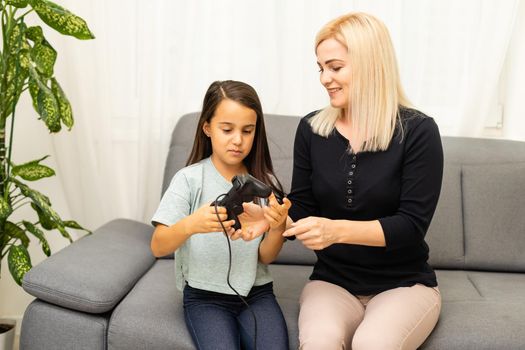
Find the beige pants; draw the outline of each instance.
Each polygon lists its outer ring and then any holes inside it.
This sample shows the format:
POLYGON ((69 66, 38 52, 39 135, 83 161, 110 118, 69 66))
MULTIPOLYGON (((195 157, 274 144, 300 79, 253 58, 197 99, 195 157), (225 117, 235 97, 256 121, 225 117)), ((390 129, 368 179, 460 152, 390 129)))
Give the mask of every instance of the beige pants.
POLYGON ((438 288, 433 288, 418 284, 411 287, 400 287, 370 296, 355 296, 339 286, 323 281, 310 281, 304 288, 300 299, 299 330, 300 350, 330 350, 334 349, 371 350, 380 350, 415 349, 422 344, 432 331, 438 320, 441 307, 441 297, 438 288))

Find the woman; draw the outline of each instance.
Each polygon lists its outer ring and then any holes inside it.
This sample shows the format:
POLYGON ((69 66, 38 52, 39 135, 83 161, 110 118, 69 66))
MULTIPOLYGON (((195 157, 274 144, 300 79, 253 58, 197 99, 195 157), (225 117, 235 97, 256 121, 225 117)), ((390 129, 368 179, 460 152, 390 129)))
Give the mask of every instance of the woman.
POLYGON ((427 262, 429 250, 424 238, 437 204, 442 182, 443 157, 439 131, 433 119, 412 108, 402 90, 393 46, 386 26, 375 17, 362 13, 351 13, 335 19, 324 26, 317 35, 315 46, 321 82, 330 97, 330 106, 304 117, 298 127, 295 140, 292 188, 289 198, 293 204, 288 214, 294 223, 288 223, 284 236, 294 236, 308 248, 315 251, 318 258, 309 281, 302 292, 299 320, 300 349, 415 349, 423 343, 437 323, 441 306, 441 299, 434 272, 427 262))

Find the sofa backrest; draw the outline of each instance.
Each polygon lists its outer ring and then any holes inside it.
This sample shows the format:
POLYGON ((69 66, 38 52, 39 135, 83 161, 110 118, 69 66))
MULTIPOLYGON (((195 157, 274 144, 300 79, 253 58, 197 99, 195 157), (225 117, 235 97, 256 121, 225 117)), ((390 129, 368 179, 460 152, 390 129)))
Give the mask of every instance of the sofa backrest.
MULTIPOLYGON (((425 239, 430 247, 430 264, 437 268, 506 271, 525 271, 525 142, 501 140, 451 137, 442 137, 445 159, 443 186, 437 209, 425 239)), ((268 141, 276 174, 288 193, 290 188, 293 162, 293 142, 299 117, 267 114, 265 120, 268 141)), ((184 116, 179 120, 174 130, 165 168, 162 192, 166 190, 175 172, 184 166, 191 149, 199 114, 193 113, 184 116)), ((284 246, 276 262, 286 264, 314 264, 316 255, 296 241, 289 241, 284 246)))
POLYGON ((504 271, 525 271, 525 142, 505 140, 451 137, 442 137, 445 161, 443 185, 437 209, 427 235, 426 239, 430 247, 430 263, 437 268, 456 268, 473 270, 504 271))

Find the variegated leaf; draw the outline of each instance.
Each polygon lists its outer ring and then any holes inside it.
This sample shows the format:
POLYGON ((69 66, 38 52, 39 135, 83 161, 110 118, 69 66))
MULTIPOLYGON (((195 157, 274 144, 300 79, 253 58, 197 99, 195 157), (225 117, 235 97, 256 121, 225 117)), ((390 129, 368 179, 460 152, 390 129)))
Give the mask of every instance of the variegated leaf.
POLYGON ((60 232, 63 237, 67 239, 71 242, 73 242, 73 240, 72 238, 63 225, 63 223, 61 222, 59 223, 57 223, 57 225, 56 229, 60 232))
POLYGON ((37 103, 38 97, 38 93, 39 89, 38 84, 36 80, 30 78, 28 84, 28 89, 30 93, 30 95, 32 99, 33 109, 34 107, 35 111, 38 111, 38 107, 37 103))
POLYGON ((58 224, 62 224, 61 220, 57 213, 53 210, 50 204, 48 197, 37 191, 28 187, 28 186, 21 182, 13 178, 11 179, 20 190, 24 196, 30 198, 34 204, 40 208, 44 214, 48 217, 54 222, 58 224))
POLYGON ((28 76, 28 70, 24 68, 21 64, 23 60, 18 61, 14 56, 8 56, 6 64, 7 64, 6 76, 7 86, 5 94, 7 97, 6 107, 7 107, 5 111, 3 111, 5 117, 11 114, 19 98, 23 88, 24 83, 28 76))
POLYGON ((89 29, 86 22, 81 18, 72 13, 68 10, 48 0, 32 0, 31 5, 40 18, 48 25, 62 34, 73 36, 79 39, 93 39, 94 36, 89 29))
POLYGON ((14 107, 17 103, 28 75, 27 64, 27 52, 24 52, 27 47, 27 44, 24 33, 27 28, 23 22, 14 26, 7 41, 6 50, 5 60, 3 63, 5 66, 5 77, 1 78, 6 82, 6 89, 3 93, 6 97, 5 108, 2 112, 2 118, 5 118, 12 113, 14 107), (19 55, 22 59, 18 59, 19 55))
POLYGON ((26 234, 24 230, 19 227, 15 224, 9 221, 7 221, 4 226, 5 232, 9 237, 14 238, 20 240, 20 241, 24 247, 28 247, 30 241, 26 234))
POLYGON ((0 222, 3 223, 9 216, 12 212, 12 208, 8 201, 2 196, 0 196, 0 222))
POLYGON ((25 32, 27 28, 26 24, 23 22, 19 23, 13 27, 8 39, 8 45, 7 45, 9 53, 12 55, 16 55, 18 52, 22 47, 23 42, 25 42, 25 32))
POLYGON ((49 231, 54 229, 58 226, 52 221, 52 219, 43 212, 38 206, 31 202, 31 206, 38 216, 40 225, 45 229, 49 231))
POLYGON ((25 180, 30 181, 35 181, 46 177, 50 177, 55 175, 55 171, 51 168, 44 165, 41 165, 37 163, 29 163, 13 167, 12 171, 14 176, 19 176, 25 180))
POLYGON ((31 66, 29 70, 30 76, 30 92, 33 99, 33 105, 36 105, 36 111, 42 118, 50 132, 58 132, 61 128, 59 110, 58 104, 51 90, 41 78, 37 71, 31 66))
POLYGON ((18 8, 25 8, 28 4, 28 0, 7 0, 6 3, 7 5, 11 5, 18 8))
POLYGON ((31 26, 33 27, 28 27, 25 34, 27 38, 31 40, 36 43, 38 43, 42 42, 43 38, 43 31, 41 27, 39 26, 31 26))
POLYGON ((19 53, 20 59, 20 66, 25 69, 26 74, 26 78, 28 74, 28 69, 31 64, 30 52, 30 48, 28 44, 26 42, 25 44, 27 48, 22 49, 19 53))
MULTIPOLYGON (((50 205, 49 198, 37 191, 30 188, 26 185, 19 181, 13 178, 12 180, 18 188, 19 188, 23 195, 31 199, 32 201, 50 221, 54 224, 55 228, 60 232, 62 236, 72 242, 72 238, 67 231, 64 226, 64 224, 59 216, 50 205)), ((41 222, 42 227, 46 228, 41 222)))
POLYGON ((54 66, 57 57, 57 53, 55 49, 44 39, 40 42, 36 43, 31 50, 31 57, 36 66, 37 69, 40 74, 49 79, 53 74, 54 66))
POLYGON ((55 78, 51 78, 51 89, 54 94, 59 106, 60 116, 61 121, 70 131, 73 126, 74 122, 72 110, 71 105, 59 83, 57 82, 55 78))
POLYGON ((83 230, 89 233, 91 233, 91 231, 87 229, 86 229, 79 225, 76 221, 70 220, 65 220, 67 221, 63 221, 65 227, 72 228, 80 230, 83 230))
POLYGON ((9 249, 8 260, 9 269, 14 279, 17 284, 22 285, 22 280, 24 276, 32 267, 31 261, 27 248, 21 245, 16 245, 18 246, 13 246, 9 249))
POLYGON ((50 247, 45 237, 45 236, 44 232, 30 222, 24 220, 23 223, 27 231, 31 233, 36 237, 38 238, 41 244, 43 252, 48 256, 50 256, 51 252, 50 247))

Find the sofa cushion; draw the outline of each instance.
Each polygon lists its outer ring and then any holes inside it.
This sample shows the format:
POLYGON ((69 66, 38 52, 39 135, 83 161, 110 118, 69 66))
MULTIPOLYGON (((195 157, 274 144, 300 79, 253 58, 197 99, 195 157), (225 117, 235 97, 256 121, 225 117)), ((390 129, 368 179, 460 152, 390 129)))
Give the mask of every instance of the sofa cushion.
POLYGON ((430 350, 453 349, 472 349, 481 350, 504 349, 520 349, 524 347, 523 330, 525 326, 525 292, 525 275, 513 273, 477 272, 437 270, 437 277, 443 301, 442 309, 439 321, 432 334, 420 349, 430 350))
MULTIPOLYGON (((108 349, 130 349, 134 348, 149 349, 173 349, 190 350, 194 349, 190 335, 185 325, 182 301, 182 293, 175 288, 174 262, 166 259, 159 259, 143 277, 126 297, 115 309, 110 320, 108 332, 108 349)), ((312 270, 312 266, 295 266, 271 265, 270 270, 274 280, 274 290, 285 317, 288 326, 290 337, 290 349, 297 349, 297 319, 299 307, 298 302, 298 297, 312 270)))
POLYGON ((479 165, 463 165, 463 191, 466 263, 467 268, 474 269, 509 271, 525 271, 525 219, 524 211, 525 205, 525 163, 494 164, 490 163, 479 165))
POLYGON ((185 325, 182 303, 182 293, 176 289, 175 282, 174 261, 167 259, 158 259, 148 272, 147 271, 125 298, 115 309, 110 320, 108 331, 108 350, 123 349, 171 349, 190 350, 194 349, 191 337, 185 325))
POLYGON ((64 249, 49 257, 45 262, 34 267, 24 276, 23 287, 28 293, 50 303, 89 313, 101 313, 111 310, 128 292, 144 272, 148 270, 155 260, 149 248, 153 228, 149 225, 126 219, 118 219, 110 222, 98 229, 91 235, 85 236, 64 249))
MULTIPOLYGON (((525 328, 525 318, 520 317, 525 313, 525 275, 510 273, 457 271, 452 270, 436 270, 443 301, 442 312, 436 329, 421 349, 516 349, 522 345, 523 337, 518 334, 525 328)), ((160 349, 173 348, 187 350, 194 349, 190 336, 185 326, 182 305, 182 293, 175 289, 173 260, 158 260, 114 311, 110 321, 108 333, 108 349, 122 349, 137 348, 160 349)), ((298 349, 298 333, 297 322, 299 311, 299 296, 311 272, 312 266, 286 265, 275 264, 270 266, 271 273, 274 278, 274 290, 287 322, 290 339, 290 349, 298 349)))

